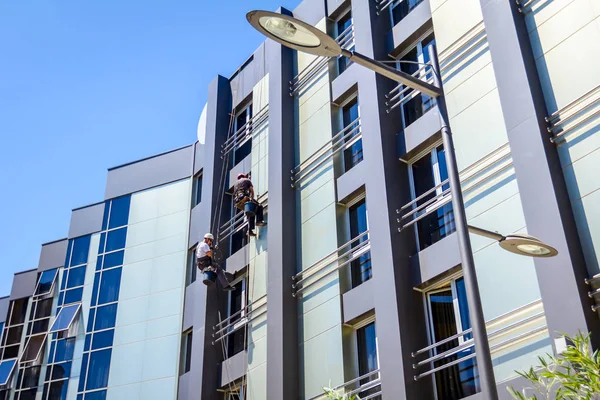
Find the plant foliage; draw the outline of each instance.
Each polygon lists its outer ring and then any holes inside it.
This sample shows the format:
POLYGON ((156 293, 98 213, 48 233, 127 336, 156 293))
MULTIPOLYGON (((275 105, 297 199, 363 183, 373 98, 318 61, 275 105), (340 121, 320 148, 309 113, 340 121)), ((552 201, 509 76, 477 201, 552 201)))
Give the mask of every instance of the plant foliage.
POLYGON ((361 398, 356 395, 352 395, 342 394, 330 388, 323 388, 324 391, 327 396, 326 398, 329 400, 361 400, 359 399, 361 398))
POLYGON ((580 332, 574 337, 563 335, 567 342, 567 349, 557 357, 550 355, 538 358, 541 365, 524 372, 516 372, 521 376, 529 381, 532 385, 519 392, 512 388, 507 388, 514 399, 523 400, 555 399, 560 400, 600 400, 600 356, 598 350, 591 352, 590 334, 585 335, 580 332))

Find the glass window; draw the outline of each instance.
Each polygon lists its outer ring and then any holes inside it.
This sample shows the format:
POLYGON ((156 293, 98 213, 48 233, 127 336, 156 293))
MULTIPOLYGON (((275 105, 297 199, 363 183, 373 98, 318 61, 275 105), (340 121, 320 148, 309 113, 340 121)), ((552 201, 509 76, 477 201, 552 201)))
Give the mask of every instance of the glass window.
POLYGON ((195 282, 197 276, 196 255, 195 257, 196 247, 195 247, 188 251, 187 271, 186 274, 186 286, 191 284, 191 283, 195 282))
MULTIPOLYGON (((336 22, 336 32, 338 41, 342 47, 351 51, 354 50, 353 38, 351 40, 352 34, 348 28, 350 28, 353 22, 351 12, 349 12, 346 14, 336 22), (352 43, 349 47, 348 45, 352 43)), ((338 75, 343 73, 348 67, 351 63, 350 59, 343 56, 339 56, 337 60, 338 66, 338 75)))
POLYGON ((0 322, 0 345, 2 342, 4 327, 4 322, 0 322))
POLYGON ((93 334, 92 350, 95 350, 112 346, 114 337, 114 330, 109 330, 100 332, 93 334))
POLYGON ((69 270, 65 272, 68 274, 67 287, 70 288, 76 287, 84 285, 86 269, 85 265, 80 267, 67 269, 69 270))
POLYGON ((448 184, 441 185, 448 178, 446 164, 445 154, 442 146, 438 146, 429 153, 411 165, 411 171, 414 194, 413 199, 417 198, 430 191, 431 192, 416 203, 413 207, 421 207, 419 211, 415 214, 415 218, 427 214, 417 222, 419 249, 422 250, 437 242, 455 231, 454 214, 453 216, 452 205, 446 194, 442 197, 443 192, 449 188, 448 184), (444 205, 440 206, 441 201, 447 202, 444 205), (439 185, 434 191, 430 190, 439 185), (433 202, 434 197, 439 198, 433 202))
POLYGON ((119 293, 122 269, 121 267, 108 270, 102 272, 98 301, 98 305, 117 301, 119 293))
POLYGON ((35 313, 34 314, 34 319, 38 319, 50 317, 52 313, 52 305, 53 301, 52 297, 47 299, 40 300, 34 302, 35 313))
POLYGON ((101 330, 111 328, 115 326, 117 308, 117 304, 113 304, 99 307, 96 310, 94 330, 101 330))
POLYGON ((235 285, 235 290, 230 292, 229 293, 229 299, 228 316, 236 315, 229 321, 231 326, 230 331, 235 331, 226 337, 228 344, 227 348, 228 350, 227 356, 230 357, 246 349, 247 343, 246 344, 247 336, 244 329, 240 327, 246 324, 245 310, 247 303, 246 280, 244 279, 235 285), (244 311, 238 312, 243 309, 244 311))
POLYGON ((344 157, 344 169, 347 171, 363 160, 362 138, 359 138, 360 132, 359 114, 358 97, 355 98, 342 107, 342 122, 345 136, 344 140, 345 144, 344 157))
POLYGON ((111 200, 109 227, 109 229, 116 228, 122 226, 127 225, 130 207, 130 196, 125 196, 111 200))
POLYGON ((68 380, 64 380, 62 381, 53 382, 45 384, 44 391, 48 393, 47 400, 66 400, 67 398, 68 380))
MULTIPOLYGON (((375 323, 373 322, 357 330, 357 342, 358 358, 359 376, 365 375, 378 369, 377 337, 376 334, 375 323)), ((378 391, 380 389, 372 389, 360 392, 360 397, 364 398, 378 391)), ((375 374, 360 381, 360 385, 364 385, 373 380, 377 379, 379 375, 375 374)))
POLYGON ((70 266, 74 266, 83 264, 87 263, 88 256, 91 236, 87 235, 74 239, 72 252, 70 266))
MULTIPOLYGON (((468 308, 462 278, 450 283, 443 288, 428 293, 431 332, 432 340, 436 343, 470 328, 468 308)), ((440 400, 452 399, 458 399, 472 395, 479 391, 479 385, 475 359, 470 359, 441 370, 435 373, 436 390, 440 400)), ((438 354, 455 348, 469 339, 471 335, 466 335, 440 345, 434 349, 434 353, 438 354)), ((440 367, 472 353, 475 350, 471 347, 434 362, 434 367, 440 367)))
POLYGON ((251 153, 252 146, 251 133, 251 128, 249 124, 252 118, 252 104, 250 104, 243 108, 236 116, 235 121, 234 132, 237 134, 234 139, 236 143, 234 149, 233 164, 234 166, 241 161, 251 153))
POLYGON ((192 346, 193 334, 191 330, 183 334, 181 352, 181 374, 184 374, 190 371, 191 367, 192 350, 192 346))
POLYGON ((422 2, 422 0, 401 0, 399 1, 395 1, 390 7, 391 12, 392 26, 394 26, 407 16, 414 8, 422 2))
POLYGON ((47 369, 52 371, 49 377, 47 372, 46 380, 56 380, 60 379, 69 378, 70 376, 71 367, 72 363, 70 362, 67 362, 59 364, 55 364, 47 369))
POLYGON ((127 228, 122 228, 112 231, 108 232, 107 236, 106 245, 106 252, 122 249, 125 247, 127 231, 127 228))
POLYGON ((107 269, 113 267, 118 266, 123 264, 124 256, 124 251, 120 251, 116 252, 104 255, 104 258, 102 267, 103 269, 107 269))
POLYGON ((23 325, 18 325, 20 326, 11 327, 7 329, 6 336, 5 344, 8 345, 16 344, 20 344, 21 339, 23 332, 23 325))
POLYGON ((6 346, 2 354, 2 360, 6 360, 18 357, 19 356, 20 344, 15 344, 17 345, 10 346, 6 346))
POLYGON ((82 300, 83 288, 80 287, 80 288, 68 290, 65 292, 64 303, 62 304, 70 304, 79 302, 82 300))
POLYGON ((33 388, 35 389, 31 389, 15 393, 15 399, 17 398, 16 396, 18 393, 18 400, 36 400, 37 388, 33 388))
MULTIPOLYGON (((355 260, 351 262, 352 280, 353 288, 368 280, 372 277, 372 273, 370 252, 361 253, 366 245, 360 247, 362 243, 368 240, 368 235, 364 235, 359 239, 353 242, 351 246, 353 248, 359 248, 353 256, 360 254, 355 260)), ((356 238, 368 230, 367 213, 366 203, 364 199, 349 208, 350 234, 352 239, 356 238)))
POLYGON ((39 278, 35 292, 34 292, 36 296, 46 295, 50 293, 54 285, 54 282, 57 275, 58 269, 53 269, 42 272, 39 278))
POLYGON ((19 376, 20 388, 28 388, 37 387, 39 380, 40 376, 41 366, 35 366, 27 368, 21 369, 19 372, 19 376))
POLYGON ((192 207, 196 206, 197 205, 201 202, 202 192, 202 187, 203 177, 202 173, 199 173, 194 179, 194 187, 193 192, 192 207))
POLYGON ((9 325, 14 325, 21 324, 25 322, 27 309, 28 299, 24 298, 25 299, 14 300, 12 303, 12 308, 9 325))
POLYGON ((85 396, 85 400, 106 400, 106 397, 107 391, 105 390, 101 391, 98 391, 90 393, 86 393, 85 396))
POLYGON ((41 320, 35 321, 29 325, 30 329, 29 334, 36 334, 43 333, 47 332, 49 325, 50 318, 46 318, 41 320))
POLYGON ((89 359, 89 367, 87 377, 86 390, 90 390, 102 388, 107 386, 110 365, 111 353, 111 349, 107 349, 94 352, 91 353, 89 359))
POLYGON ((38 359, 41 351, 46 340, 46 334, 31 336, 28 341, 26 346, 20 359, 21 363, 31 362, 38 359))
POLYGON ((66 306, 61 309, 54 322, 49 332, 56 332, 63 331, 69 329, 75 318, 80 310, 81 304, 73 304, 75 305, 66 306))
POLYGON ((74 349, 75 345, 75 337, 71 337, 73 338, 62 339, 56 340, 56 348, 53 362, 60 362, 70 360, 73 358, 74 349))

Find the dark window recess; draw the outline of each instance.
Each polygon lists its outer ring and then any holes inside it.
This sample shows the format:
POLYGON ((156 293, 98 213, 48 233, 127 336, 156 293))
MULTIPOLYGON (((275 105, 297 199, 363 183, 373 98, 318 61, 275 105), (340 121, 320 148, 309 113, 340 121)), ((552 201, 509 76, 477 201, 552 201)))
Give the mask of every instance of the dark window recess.
POLYGON ((201 202, 202 194, 202 187, 203 177, 202 173, 199 173, 194 179, 194 187, 193 192, 192 207, 193 207, 197 205, 201 202))
MULTIPOLYGON (((248 244, 247 228, 244 228, 231 235, 230 240, 230 255, 234 254, 248 244)), ((239 212, 237 208, 233 204, 233 200, 232 198, 231 213, 230 218, 232 218, 235 214, 239 212)), ((241 226, 246 224, 244 221, 243 223, 236 225, 235 229, 237 229, 241 226)))
POLYGON ((87 262, 91 236, 87 235, 74 239, 72 253, 70 262, 69 266, 74 266, 88 263, 87 262))
POLYGON ((197 277, 197 269, 198 269, 196 265, 196 247, 192 248, 194 249, 189 250, 188 256, 186 276, 186 286, 189 285, 195 281, 197 277))
POLYGON ((193 334, 191 330, 185 333, 184 332, 182 343, 181 363, 182 375, 190 371, 191 367, 192 352, 192 348, 193 334))
MULTIPOLYGON (((365 375, 378 369, 377 342, 375 323, 373 322, 357 330, 358 363, 359 369, 359 376, 365 375)), ((362 392, 359 394, 360 398, 364 398, 375 393, 380 390, 378 388, 374 388, 362 392)), ((360 380, 360 385, 364 385, 373 380, 378 378, 377 373, 364 379, 360 380)), ((372 399, 382 399, 378 396, 372 399)))
POLYGON ((11 346, 6 346, 2 355, 2 359, 5 360, 19 357, 19 353, 20 345, 18 344, 11 346))
POLYGON ((35 295, 39 296, 49 294, 53 287, 55 279, 57 275, 58 269, 51 269, 53 270, 48 270, 41 273, 39 279, 37 287, 35 293, 35 295))
POLYGON ((5 343, 8 347, 8 345, 18 344, 20 343, 23 331, 23 325, 19 325, 21 326, 18 326, 7 328, 7 331, 5 332, 6 338, 5 343))
POLYGON ((41 366, 35 366, 27 368, 21 369, 20 368, 19 373, 18 381, 20 384, 20 388, 30 388, 37 387, 40 375, 41 366))
POLYGON ((32 327, 30 334, 37 334, 47 332, 49 327, 49 318, 45 319, 44 319, 36 321, 30 324, 32 327))
POLYGON ((119 198, 113 199, 111 202, 110 210, 109 229, 115 228, 127 225, 130 207, 130 196, 124 196, 119 198))
POLYGON ((247 141, 240 146, 236 148, 236 149, 234 153, 234 165, 235 165, 251 154, 252 145, 252 141, 253 140, 249 139, 247 141))
POLYGON ((111 353, 111 349, 92 352, 89 357, 89 367, 87 377, 86 390, 90 390, 102 388, 107 386, 110 365, 111 353))
POLYGON ((49 299, 45 299, 37 301, 35 304, 35 312, 34 319, 38 319, 50 317, 52 312, 52 304, 53 300, 54 299, 50 298, 49 299))
POLYGON ((402 0, 391 6, 392 13, 391 11, 392 17, 392 26, 394 26, 408 15, 416 6, 420 4, 424 0, 402 0))
MULTIPOLYGON (((245 284, 244 279, 235 285, 235 290, 230 292, 229 305, 229 316, 233 315, 237 313, 237 315, 230 320, 231 325, 231 329, 237 328, 237 324, 241 324, 246 323, 242 320, 245 319, 245 312, 238 313, 244 304, 247 304, 246 292, 244 284, 245 284)), ((227 350, 228 348, 227 356, 230 357, 246 349, 247 344, 246 342, 247 336, 244 328, 240 328, 231 333, 227 338, 227 350)))
MULTIPOLYGON (((368 230, 367 220, 367 210, 365 200, 362 200, 349 208, 350 231, 352 240, 368 230)), ((370 252, 366 252, 351 262, 352 282, 352 286, 355 287, 368 280, 372 277, 371 257, 370 252)), ((368 239, 366 235, 352 243, 351 248, 356 248, 362 243, 368 239)))
MULTIPOLYGON (((412 164, 413 179, 416 198, 428 191, 438 184, 446 180, 448 176, 447 172, 445 154, 443 149, 440 145, 435 151, 435 161, 432 153, 429 153, 424 157, 412 164), (438 183, 435 177, 438 172, 440 177, 438 183)), ((454 215, 452 209, 452 204, 449 202, 418 221, 417 226, 419 240, 420 250, 424 249, 437 242, 455 231, 454 215)), ((416 206, 422 205, 437 195, 435 191, 417 202, 416 206)), ((449 186, 445 184, 437 192, 447 190, 449 186)))
MULTIPOLYGON (((448 367, 435 373, 435 378, 437 394, 437 398, 441 400, 455 400, 476 394, 479 390, 479 382, 475 358, 448 367)), ((441 290, 429 295, 431 314, 433 341, 437 342, 457 334, 457 320, 453 300, 452 290, 448 288, 447 290, 441 290)), ((470 329, 469 314, 463 282, 462 278, 456 281, 458 305, 460 313, 460 321, 462 325, 462 330, 470 329)), ((472 347, 433 363, 436 368, 473 353, 472 347)), ((436 347, 436 355, 459 346, 458 338, 436 347)), ((470 339, 472 335, 465 335, 464 340, 470 339)))
POLYGON ((358 119, 359 115, 358 104, 358 97, 356 97, 343 107, 342 108, 343 129, 345 129, 345 135, 347 135, 344 140, 348 147, 344 151, 344 169, 347 171, 363 160, 362 138, 357 140, 356 139, 360 132, 358 119))
POLYGON ((244 135, 241 130, 239 133, 238 131, 243 128, 247 130, 251 128, 247 123, 251 120, 252 116, 253 109, 251 104, 246 107, 236 116, 235 125, 235 129, 234 133, 237 132, 237 136, 240 140, 236 139, 237 144, 235 145, 235 149, 233 159, 233 166, 237 165, 241 161, 251 153, 252 145, 252 141, 253 140, 249 139, 243 142, 244 135))
POLYGON ((9 325, 21 324, 25 322, 28 301, 27 297, 26 299, 14 300, 12 304, 12 310, 9 325))
MULTIPOLYGON (((338 36, 344 34, 340 39, 342 39, 342 44, 350 42, 351 33, 345 31, 353 24, 352 15, 349 11, 348 13, 338 20, 336 24, 338 36)), ((352 63, 349 58, 343 56, 339 56, 337 60, 338 66, 338 75, 343 73, 352 63)), ((354 50, 354 44, 347 50, 354 50)), ((344 44, 342 47, 347 48, 344 44)))
POLYGON ((67 398, 68 380, 64 380, 56 382, 46 383, 44 387, 44 392, 48 394, 47 400, 66 400, 67 398))
MULTIPOLYGON (((22 391, 18 393, 18 400, 35 400, 36 398, 37 389, 30 389, 28 390, 22 391)), ((15 400, 17 397, 17 393, 15 393, 15 400)))

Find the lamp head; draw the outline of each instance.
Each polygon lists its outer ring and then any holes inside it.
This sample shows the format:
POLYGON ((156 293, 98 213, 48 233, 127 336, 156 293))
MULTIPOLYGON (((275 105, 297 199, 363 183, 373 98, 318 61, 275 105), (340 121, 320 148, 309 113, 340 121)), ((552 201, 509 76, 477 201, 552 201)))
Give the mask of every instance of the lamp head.
POLYGON ((502 248, 510 252, 521 255, 533 257, 540 257, 544 258, 557 256, 558 252, 556 249, 546 244, 533 236, 521 234, 512 234, 507 236, 502 240, 499 243, 502 248))
POLYGON ((341 48, 335 40, 315 27, 293 17, 273 12, 258 10, 247 12, 246 16, 248 21, 253 27, 266 36, 287 47, 300 51, 318 56, 331 57, 339 56, 342 52, 341 48))

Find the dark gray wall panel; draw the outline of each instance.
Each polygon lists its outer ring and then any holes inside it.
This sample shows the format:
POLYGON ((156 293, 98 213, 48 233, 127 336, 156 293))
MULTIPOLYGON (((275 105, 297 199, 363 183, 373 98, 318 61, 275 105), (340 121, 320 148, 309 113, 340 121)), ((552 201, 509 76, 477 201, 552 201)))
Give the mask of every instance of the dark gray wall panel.
POLYGON ((104 210, 104 203, 99 203, 89 206, 73 210, 71 217, 68 237, 73 238, 97 232, 102 229, 102 222, 104 210))
POLYGON ((105 193, 105 199, 110 199, 179 180, 191 176, 192 172, 192 158, 194 154, 194 146, 192 145, 186 147, 156 156, 121 166, 109 169, 105 193))
POLYGON ((203 168, 204 164, 204 145, 196 141, 194 149, 195 153, 194 160, 194 169, 193 173, 195 174, 201 170, 203 168))
POLYGON ((428 143, 430 139, 440 131, 441 127, 439 112, 436 106, 434 107, 410 125, 404 130, 405 148, 407 154, 402 159, 409 159, 416 150, 419 151, 423 149, 421 146, 428 143))
POLYGON ((247 264, 247 262, 250 258, 250 245, 245 245, 245 246, 229 257, 227 258, 225 266, 227 272, 234 274, 238 271, 244 268, 247 264))
POLYGON ((338 202, 345 202, 346 199, 364 185, 368 177, 368 170, 365 163, 361 162, 342 175, 337 180, 337 196, 338 202))
MULTIPOLYGON (((510 146, 528 233, 555 247, 559 253, 555 258, 535 258, 536 270, 550 335, 555 338, 559 332, 575 334, 580 330, 586 332, 600 330, 600 319, 591 309, 591 301, 587 295, 588 288, 584 281, 588 273, 585 264, 563 175, 555 145, 549 139, 544 118, 547 113, 527 28, 515 2, 481 0, 482 11, 502 109, 510 146)), ((591 337, 598 345, 600 340, 597 334, 591 337)))
POLYGON ((61 240, 44 244, 42 246, 39 263, 38 264, 38 271, 42 271, 46 270, 60 267, 64 266, 64 265, 68 243, 68 239, 63 239, 61 240))
POLYGON ((357 74, 355 71, 359 70, 365 67, 352 63, 347 69, 346 71, 334 79, 331 84, 332 97, 333 101, 339 104, 340 102, 344 101, 345 97, 353 93, 350 89, 357 84, 357 74))
POLYGON ((21 272, 14 275, 12 287, 11 289, 10 300, 20 299, 22 298, 29 297, 34 293, 35 287, 37 283, 37 279, 38 271, 35 269, 27 271, 21 272))
POLYGON ((457 266, 461 264, 460 254, 458 244, 458 239, 456 233, 454 233, 421 251, 411 259, 411 265, 414 270, 413 278, 414 276, 413 286, 417 287, 433 279, 437 279, 457 266))
POLYGON ((8 309, 10 301, 8 296, 1 298, 0 299, 0 322, 5 322, 7 317, 8 309))
POLYGON ((204 234, 208 232, 210 228, 210 214, 207 214, 205 209, 202 206, 202 202, 191 210, 189 239, 188 248, 191 248, 203 239, 204 234))
MULTIPOLYGON (((253 60, 240 71, 230 81, 232 96, 232 108, 237 107, 239 103, 251 94, 255 85, 265 76, 264 49, 264 43, 262 43, 253 55, 253 60)), ((260 110, 254 110, 254 116, 255 114, 260 110)))
POLYGON ((373 280, 371 279, 361 284, 355 288, 343 294, 343 315, 344 323, 348 323, 360 316, 374 309, 375 306, 373 293, 374 287, 373 280))
POLYGON ((248 354, 246 351, 242 351, 223 361, 220 366, 221 372, 220 388, 225 387, 236 380, 244 376, 248 367, 248 354))

